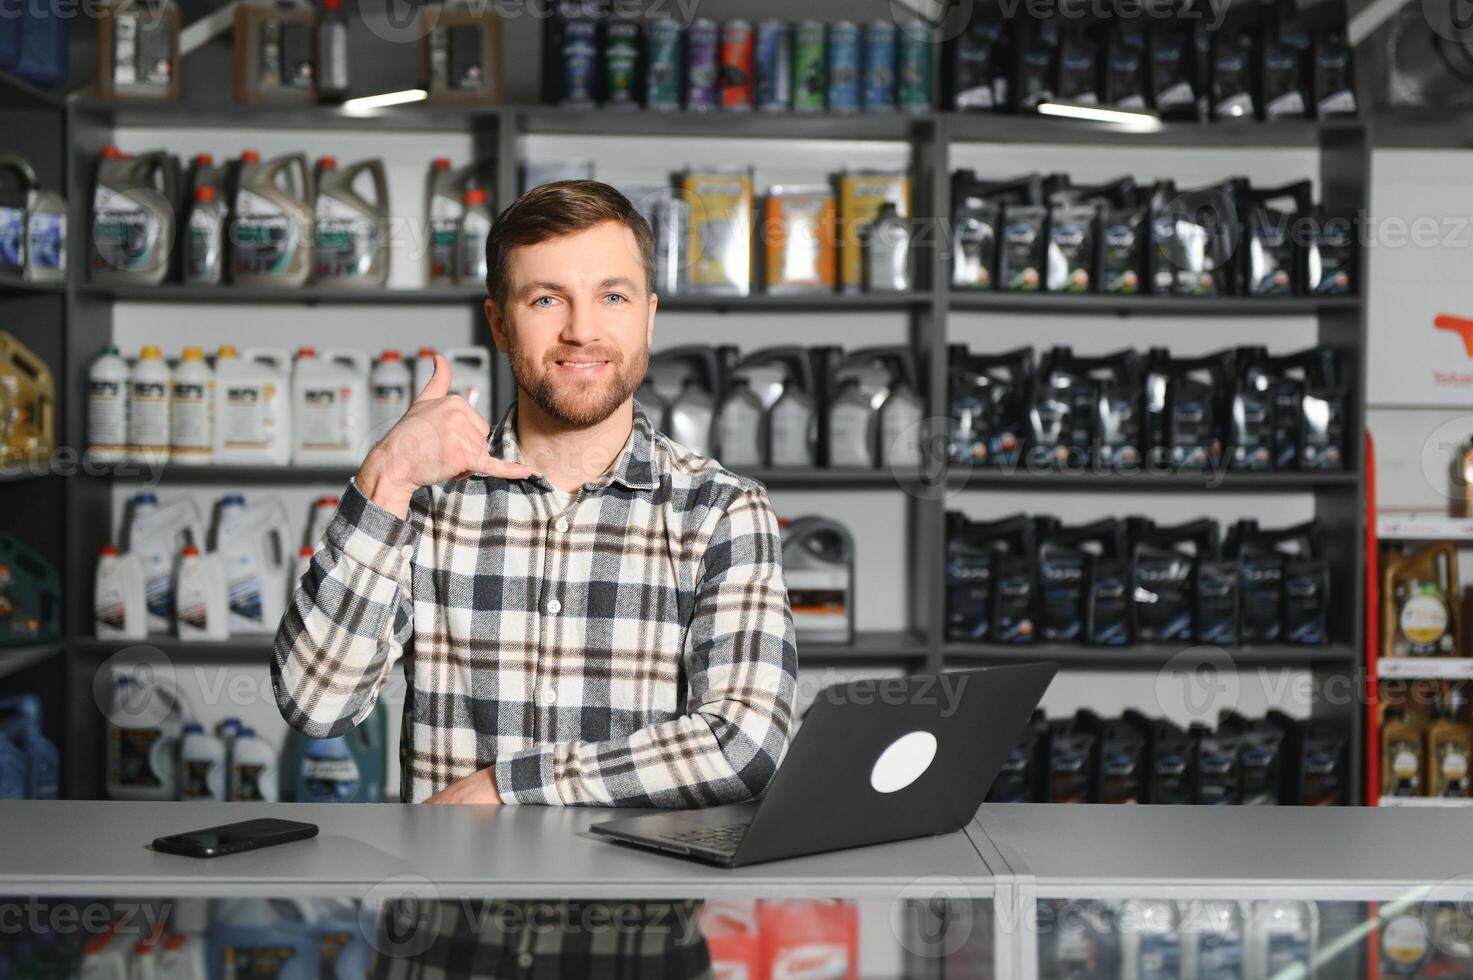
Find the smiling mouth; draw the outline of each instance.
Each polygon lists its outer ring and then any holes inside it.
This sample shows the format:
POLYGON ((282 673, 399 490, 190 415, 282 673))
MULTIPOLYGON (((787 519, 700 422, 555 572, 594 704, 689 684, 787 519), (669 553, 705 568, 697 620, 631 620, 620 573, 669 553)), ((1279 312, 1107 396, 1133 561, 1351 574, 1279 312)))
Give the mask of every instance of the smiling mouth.
POLYGON ((554 361, 558 366, 571 369, 590 371, 611 363, 609 361, 600 359, 601 360, 560 360, 554 361))

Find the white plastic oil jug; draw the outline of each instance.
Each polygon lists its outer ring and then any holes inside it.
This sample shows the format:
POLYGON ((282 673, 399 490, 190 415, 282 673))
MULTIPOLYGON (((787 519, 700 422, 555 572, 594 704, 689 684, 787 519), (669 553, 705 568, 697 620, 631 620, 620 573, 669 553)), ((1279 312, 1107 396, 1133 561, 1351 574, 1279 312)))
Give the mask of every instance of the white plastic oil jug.
POLYGON ((286 465, 290 462, 292 437, 290 405, 290 356, 285 350, 269 348, 248 348, 238 356, 234 347, 222 346, 217 356, 216 365, 215 459, 218 463, 244 465, 257 464, 286 465))
MULTIPOLYGON (((449 349, 443 352, 451 367, 451 384, 450 393, 460 395, 489 422, 491 418, 491 351, 482 345, 449 349)), ((430 373, 423 378, 426 385, 433 373, 433 360, 430 361, 430 373)))
POLYGON ((367 452, 370 429, 369 392, 370 357, 365 350, 326 350, 319 357, 312 348, 300 348, 293 374, 293 406, 294 430, 293 461, 300 464, 358 464, 367 452))
POLYGON ((136 555, 120 553, 118 548, 112 545, 105 545, 100 549, 96 572, 94 594, 94 612, 95 634, 100 639, 144 639, 147 634, 147 607, 144 574, 136 555))
POLYGON ((175 606, 175 588, 178 559, 185 545, 203 546, 204 540, 199 512, 193 500, 186 497, 172 499, 161 505, 156 494, 142 493, 133 497, 125 542, 126 550, 136 555, 143 570, 147 600, 148 633, 166 633, 171 631, 175 606))
POLYGON ((177 758, 182 729, 191 714, 173 684, 149 672, 134 673, 123 671, 113 676, 113 690, 107 713, 107 791, 110 798, 124 800, 177 800, 177 758))
POLYGON ((230 610, 230 635, 273 635, 282 617, 289 557, 286 539, 286 512, 279 501, 272 499, 247 505, 242 495, 228 495, 220 501, 215 532, 215 549, 223 565, 230 610))
POLYGON ((222 640, 229 638, 229 606, 223 566, 218 555, 201 553, 198 547, 189 544, 182 551, 179 569, 176 619, 178 636, 182 640, 222 640))

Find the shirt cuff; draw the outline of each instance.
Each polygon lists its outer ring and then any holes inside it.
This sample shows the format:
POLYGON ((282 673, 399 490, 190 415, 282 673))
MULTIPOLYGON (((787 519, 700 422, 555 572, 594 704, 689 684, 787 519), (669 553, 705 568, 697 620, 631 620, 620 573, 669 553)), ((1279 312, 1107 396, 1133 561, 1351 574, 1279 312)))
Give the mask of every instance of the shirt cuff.
POLYGON ((495 769, 497 791, 505 804, 562 805, 563 801, 556 784, 554 746, 549 745, 521 750, 497 759, 495 769))
POLYGON ((415 526, 371 501, 357 486, 354 478, 341 496, 338 508, 327 529, 327 539, 350 558, 362 565, 386 575, 394 576, 413 556, 419 535, 415 526))

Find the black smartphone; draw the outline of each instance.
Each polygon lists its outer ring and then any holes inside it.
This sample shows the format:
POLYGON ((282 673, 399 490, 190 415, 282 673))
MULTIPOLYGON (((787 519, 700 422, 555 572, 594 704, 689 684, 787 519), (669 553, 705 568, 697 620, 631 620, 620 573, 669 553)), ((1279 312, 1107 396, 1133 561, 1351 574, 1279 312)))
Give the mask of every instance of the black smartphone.
POLYGON ((156 851, 194 857, 206 858, 242 852, 315 837, 320 829, 314 824, 270 818, 261 818, 157 838, 152 843, 156 851))

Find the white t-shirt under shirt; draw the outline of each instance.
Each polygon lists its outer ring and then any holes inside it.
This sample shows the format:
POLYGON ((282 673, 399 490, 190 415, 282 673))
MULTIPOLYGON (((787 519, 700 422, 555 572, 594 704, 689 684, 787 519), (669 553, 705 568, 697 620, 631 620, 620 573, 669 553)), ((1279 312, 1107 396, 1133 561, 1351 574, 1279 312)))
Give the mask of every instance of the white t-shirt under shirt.
POLYGON ((565 509, 571 502, 574 495, 572 492, 563 491, 553 486, 551 490, 553 501, 553 507, 554 513, 559 513, 565 509))

